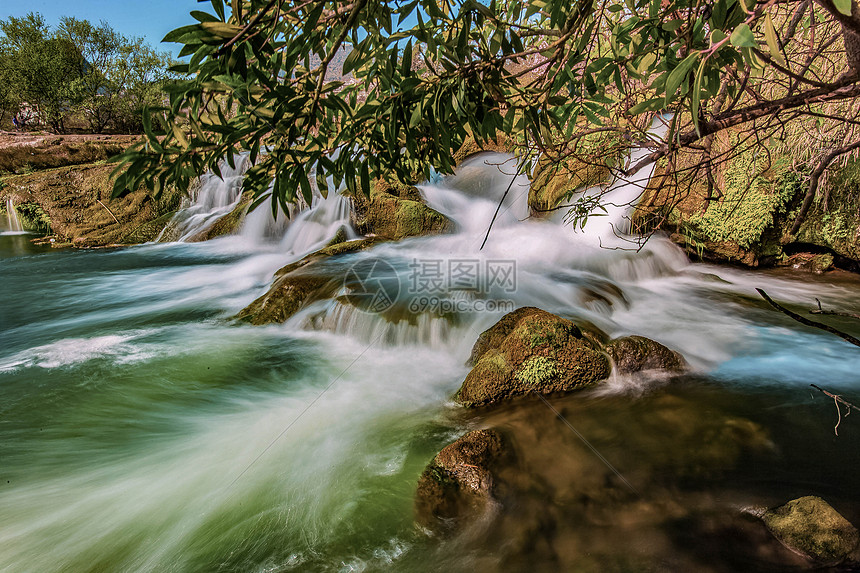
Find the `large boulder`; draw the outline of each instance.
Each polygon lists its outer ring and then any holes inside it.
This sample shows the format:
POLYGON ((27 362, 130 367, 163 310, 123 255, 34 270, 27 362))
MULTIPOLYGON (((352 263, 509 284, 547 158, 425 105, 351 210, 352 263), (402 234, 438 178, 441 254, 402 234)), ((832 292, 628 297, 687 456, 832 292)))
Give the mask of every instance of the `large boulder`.
POLYGON ((419 479, 416 496, 416 515, 419 522, 430 528, 440 523, 456 521, 482 512, 493 499, 495 485, 492 470, 509 455, 502 437, 496 430, 477 430, 468 433, 441 450, 427 467, 419 479))
POLYGON ((612 359, 614 366, 614 370, 618 373, 625 374, 648 370, 664 370, 672 372, 679 372, 685 369, 685 362, 682 356, 678 353, 653 340, 640 336, 628 336, 613 340, 606 345, 604 349, 612 359))
POLYGON ((484 406, 534 391, 541 394, 569 391, 589 385, 608 377, 610 370, 609 358, 604 354, 593 336, 588 336, 574 323, 537 308, 526 306, 509 314, 488 330, 481 334, 473 349, 471 360, 475 365, 454 398, 466 407, 484 406))
POLYGON ((362 234, 372 234, 392 240, 399 240, 407 237, 440 234, 453 231, 453 222, 443 215, 424 204, 416 187, 402 184, 391 184, 378 179, 373 184, 368 196, 360 193, 353 196, 353 225, 356 231, 362 234))
POLYGON ((765 524, 775 537, 790 549, 820 562, 831 563, 842 561, 857 547, 860 536, 857 529, 822 498, 814 496, 806 496, 791 501, 779 507, 766 511, 762 517, 765 524))

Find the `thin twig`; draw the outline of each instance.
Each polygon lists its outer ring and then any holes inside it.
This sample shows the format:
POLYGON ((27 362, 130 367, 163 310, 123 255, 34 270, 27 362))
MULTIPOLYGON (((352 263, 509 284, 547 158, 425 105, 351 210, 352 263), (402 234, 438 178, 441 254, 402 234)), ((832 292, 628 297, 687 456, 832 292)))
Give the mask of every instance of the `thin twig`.
POLYGON ((827 315, 840 316, 852 318, 856 319, 860 319, 860 315, 852 313, 843 312, 830 310, 824 310, 819 299, 815 298, 818 305, 818 309, 816 310, 814 309, 809 311, 810 314, 827 315))
POLYGON ((838 436, 838 428, 841 423, 842 418, 841 414, 841 410, 839 406, 840 403, 847 407, 846 417, 850 414, 851 410, 858 410, 857 406, 843 399, 840 395, 834 394, 826 390, 825 390, 814 384, 810 384, 810 386, 818 390, 827 396, 833 399, 837 409, 838 415, 838 419, 834 429, 835 436, 838 436))
POLYGON ((511 189, 519 174, 520 168, 518 164, 516 171, 512 177, 511 181, 506 190, 502 196, 488 228, 486 234, 479 250, 482 250, 486 243, 488 239, 490 232, 497 217, 504 201, 511 189))
POLYGON ((825 324, 810 320, 787 309, 774 301, 768 296, 766 292, 759 288, 755 289, 769 304, 792 319, 805 325, 821 329, 836 335, 842 338, 853 345, 860 347, 860 340, 846 333, 825 324))
POLYGON ((119 222, 117 218, 113 213, 102 201, 97 199, 97 201, 104 209, 108 211, 108 212, 114 219, 116 223, 120 223, 119 222))

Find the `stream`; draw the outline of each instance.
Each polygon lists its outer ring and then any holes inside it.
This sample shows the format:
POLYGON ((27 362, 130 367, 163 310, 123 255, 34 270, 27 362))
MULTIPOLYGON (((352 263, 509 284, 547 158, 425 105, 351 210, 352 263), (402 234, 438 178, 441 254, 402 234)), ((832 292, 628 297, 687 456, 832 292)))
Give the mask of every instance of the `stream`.
MULTIPOLYGON (((819 276, 780 270, 756 272, 690 262, 678 247, 655 235, 638 251, 618 235, 626 213, 621 206, 577 231, 558 220, 527 218, 528 179, 517 177, 483 250, 478 250, 512 172, 503 155, 481 155, 465 163, 455 176, 420 187, 426 202, 458 223, 454 234, 405 239, 325 261, 334 276, 353 276, 397 287, 380 314, 333 299, 312 304, 281 325, 251 327, 230 318, 266 291, 276 270, 325 245, 349 220, 349 201, 335 194, 276 222, 265 205, 252 214, 240 234, 199 243, 174 242, 89 251, 34 248, 18 228, 0 232, 0 572, 177 571, 791 571, 800 563, 778 552, 741 509, 777 505, 800 495, 821 495, 854 524, 860 523, 860 494, 853 469, 860 467, 860 421, 843 415, 837 434, 834 401, 808 387, 812 382, 860 403, 860 350, 830 334, 801 326, 766 305, 755 288, 803 314, 819 299, 828 308, 860 313, 860 280, 839 272, 819 276), (616 336, 639 333, 682 352, 692 371, 673 378, 651 374, 615 377, 593 389, 549 400, 636 489, 612 481, 604 464, 541 402, 532 399, 470 415, 451 400, 469 370, 465 363, 477 336, 511 309, 533 305, 616 336), (520 491, 496 518, 445 537, 416 526, 413 505, 417 478, 436 453, 468 429, 497 426, 512 436, 518 459, 507 481, 520 491)), ((189 237, 237 205, 239 172, 231 172, 221 197, 201 192, 176 235, 189 237)), ((834 317, 828 323, 857 335, 852 319, 834 317)))

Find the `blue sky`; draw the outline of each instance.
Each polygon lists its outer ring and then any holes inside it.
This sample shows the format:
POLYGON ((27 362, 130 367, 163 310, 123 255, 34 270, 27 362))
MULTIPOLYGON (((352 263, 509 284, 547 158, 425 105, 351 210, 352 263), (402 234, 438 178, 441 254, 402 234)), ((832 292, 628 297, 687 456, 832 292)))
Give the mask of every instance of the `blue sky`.
POLYGON ((176 44, 160 44, 161 39, 170 31, 184 25, 195 23, 189 12, 195 10, 212 12, 210 2, 199 3, 195 0, 148 0, 133 2, 127 2, 112 0, 76 0, 72 2, 56 0, 29 0, 25 2, 4 1, 0 5, 0 19, 5 19, 11 16, 21 17, 30 12, 40 12, 50 26, 57 26, 60 16, 71 16, 81 19, 87 19, 94 23, 105 20, 116 30, 128 36, 142 36, 155 48, 172 52, 175 56, 180 46, 176 44))

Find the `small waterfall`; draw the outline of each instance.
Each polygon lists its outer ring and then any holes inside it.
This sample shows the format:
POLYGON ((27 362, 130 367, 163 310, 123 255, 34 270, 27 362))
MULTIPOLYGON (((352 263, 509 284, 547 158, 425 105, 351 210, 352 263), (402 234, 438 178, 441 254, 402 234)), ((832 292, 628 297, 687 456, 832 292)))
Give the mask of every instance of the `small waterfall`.
POLYGON ((251 165, 246 155, 237 157, 232 168, 225 162, 220 166, 222 177, 209 172, 200 177, 198 185, 192 189, 192 198, 189 206, 181 210, 167 226, 157 240, 173 240, 181 242, 189 241, 207 230, 219 219, 237 207, 240 201, 243 175, 251 165))
POLYGON ((11 197, 7 197, 5 206, 6 206, 8 228, 10 232, 17 233, 23 232, 23 227, 19 219, 11 197))

